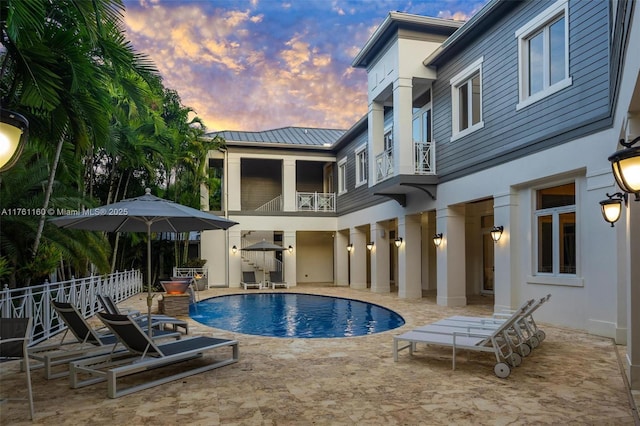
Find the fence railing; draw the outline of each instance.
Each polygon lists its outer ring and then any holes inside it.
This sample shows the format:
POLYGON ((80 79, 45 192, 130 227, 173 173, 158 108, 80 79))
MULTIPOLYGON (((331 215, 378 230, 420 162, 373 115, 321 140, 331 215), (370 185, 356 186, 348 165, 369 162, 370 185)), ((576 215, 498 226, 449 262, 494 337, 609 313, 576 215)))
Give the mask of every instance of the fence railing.
POLYGON ((393 149, 388 149, 376 156, 376 180, 379 181, 385 180, 393 175, 393 149))
POLYGON ((283 209, 283 202, 282 195, 278 195, 278 196, 264 204, 255 209, 257 211, 282 211, 283 209))
POLYGON ((0 317, 11 318, 22 318, 29 317, 33 318, 32 334, 31 339, 34 344, 45 340, 57 334, 66 328, 52 307, 50 301, 55 300, 61 302, 73 303, 85 317, 91 317, 102 309, 96 297, 99 294, 109 295, 117 303, 143 291, 143 279, 140 270, 118 272, 104 276, 93 276, 60 282, 50 283, 46 282, 41 285, 13 289, 9 289, 6 284, 0 292, 0 317))
POLYGON ((314 211, 335 212, 335 193, 302 192, 296 192, 297 206, 297 211, 314 211))

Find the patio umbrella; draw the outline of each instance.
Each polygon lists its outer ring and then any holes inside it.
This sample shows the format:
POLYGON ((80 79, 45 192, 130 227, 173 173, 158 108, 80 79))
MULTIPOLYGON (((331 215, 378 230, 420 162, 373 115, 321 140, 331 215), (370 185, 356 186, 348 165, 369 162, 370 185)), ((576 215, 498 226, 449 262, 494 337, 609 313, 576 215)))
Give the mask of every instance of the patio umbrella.
POLYGON ((266 282, 266 278, 265 259, 265 253, 268 251, 284 251, 285 249, 281 246, 268 242, 263 239, 262 241, 248 246, 240 249, 246 251, 259 251, 263 252, 263 283, 266 282))
POLYGON ((51 222, 62 228, 112 232, 147 232, 147 255, 148 293, 147 300, 149 325, 151 322, 151 311, 153 294, 151 288, 151 232, 183 232, 221 229, 225 230, 238 223, 221 217, 151 195, 148 187, 143 195, 100 207, 84 210, 76 214, 68 215, 52 219, 51 222))

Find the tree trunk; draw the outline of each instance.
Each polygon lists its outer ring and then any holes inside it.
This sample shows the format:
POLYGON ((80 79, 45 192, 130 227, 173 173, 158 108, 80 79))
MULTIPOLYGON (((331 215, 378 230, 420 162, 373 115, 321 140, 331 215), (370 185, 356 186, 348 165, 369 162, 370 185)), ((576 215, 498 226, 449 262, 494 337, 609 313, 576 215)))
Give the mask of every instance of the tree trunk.
POLYGON ((65 126, 57 145, 55 154, 50 172, 46 190, 45 193, 45 197, 42 209, 42 214, 40 218, 39 223, 32 250, 32 258, 35 259, 39 248, 46 219, 46 212, 48 208, 53 188, 53 184, 55 180, 56 173, 62 149, 66 135, 66 130, 67 126, 65 126))

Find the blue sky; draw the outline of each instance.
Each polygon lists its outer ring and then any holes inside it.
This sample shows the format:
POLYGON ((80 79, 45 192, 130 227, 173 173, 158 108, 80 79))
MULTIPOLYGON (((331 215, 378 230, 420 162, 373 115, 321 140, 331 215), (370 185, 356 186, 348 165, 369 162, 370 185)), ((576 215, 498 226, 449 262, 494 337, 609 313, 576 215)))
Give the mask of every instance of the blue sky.
POLYGON ((302 126, 347 129, 367 112, 366 70, 351 68, 352 60, 391 10, 447 19, 468 20, 487 0, 198 0, 126 0, 125 20, 127 36, 137 50, 148 55, 155 63, 163 77, 165 86, 177 91, 185 105, 193 108, 210 131, 233 130, 257 131, 289 126, 302 126))

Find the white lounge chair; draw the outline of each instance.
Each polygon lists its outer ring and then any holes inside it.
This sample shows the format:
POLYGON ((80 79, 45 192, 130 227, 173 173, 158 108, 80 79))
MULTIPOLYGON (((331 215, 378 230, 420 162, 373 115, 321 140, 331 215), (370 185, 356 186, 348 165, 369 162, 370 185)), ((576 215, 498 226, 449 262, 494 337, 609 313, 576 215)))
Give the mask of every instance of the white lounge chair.
MULTIPOLYGON (((90 326, 80 312, 70 303, 51 301, 54 310, 58 316, 67 326, 62 338, 55 343, 33 346, 28 349, 29 358, 38 362, 31 365, 31 369, 44 368, 45 379, 53 379, 68 375, 68 365, 70 361, 77 359, 115 351, 118 343, 118 338, 109 332, 100 332, 90 326), (69 333, 76 339, 66 340, 69 333), (56 373, 54 367, 58 367, 56 373)), ((180 339, 181 334, 177 332, 153 329, 153 339, 172 338, 180 339)), ((119 347, 119 351, 124 350, 119 347)))
MULTIPOLYGON (((452 347, 452 367, 455 371, 456 361, 456 352, 461 349, 472 351, 493 352, 497 361, 493 372, 500 378, 507 378, 511 371, 511 367, 519 365, 523 359, 518 353, 514 352, 511 342, 510 329, 518 317, 514 316, 505 321, 498 327, 493 330, 483 330, 475 329, 471 331, 456 329, 433 331, 423 331, 413 330, 394 337, 393 348, 394 361, 398 361, 398 355, 400 351, 408 348, 411 356, 415 350, 418 343, 429 345, 452 347), (398 345, 404 341, 409 343, 404 346, 398 345)), ((519 312, 524 314, 524 308, 519 312)))
MULTIPOLYGON (((122 312, 115 303, 112 298, 106 295, 102 295, 98 294, 97 297, 106 312, 112 314, 121 314, 130 315, 137 323, 143 327, 146 327, 148 320, 148 315, 144 314, 139 311, 132 311, 122 312)), ((177 331, 177 327, 184 329, 184 333, 188 335, 189 329, 188 321, 161 314, 153 314, 151 317, 152 327, 161 328, 166 328, 167 325, 171 327, 173 331, 177 331)))
POLYGON ((282 271, 271 271, 269 274, 269 281, 270 285, 274 290, 276 287, 280 287, 289 288, 289 287, 288 283, 283 280, 282 275, 282 271))
POLYGON ((156 345, 130 316, 98 313, 98 317, 107 325, 129 351, 129 356, 117 360, 108 355, 70 362, 70 381, 72 389, 82 387, 107 380, 107 394, 109 398, 115 398, 163 384, 234 363, 239 360, 238 341, 200 336, 156 345), (221 348, 232 348, 232 356, 221 359, 217 353, 208 364, 199 362, 164 377, 159 377, 162 373, 159 368, 202 357, 206 353, 221 348), (118 390, 118 379, 127 376, 153 369, 157 372, 147 381, 118 390), (82 379, 87 374, 89 378, 82 379))
POLYGON ((243 271, 243 279, 241 282, 245 290, 249 288, 255 288, 262 289, 262 283, 256 280, 254 271, 243 271))

